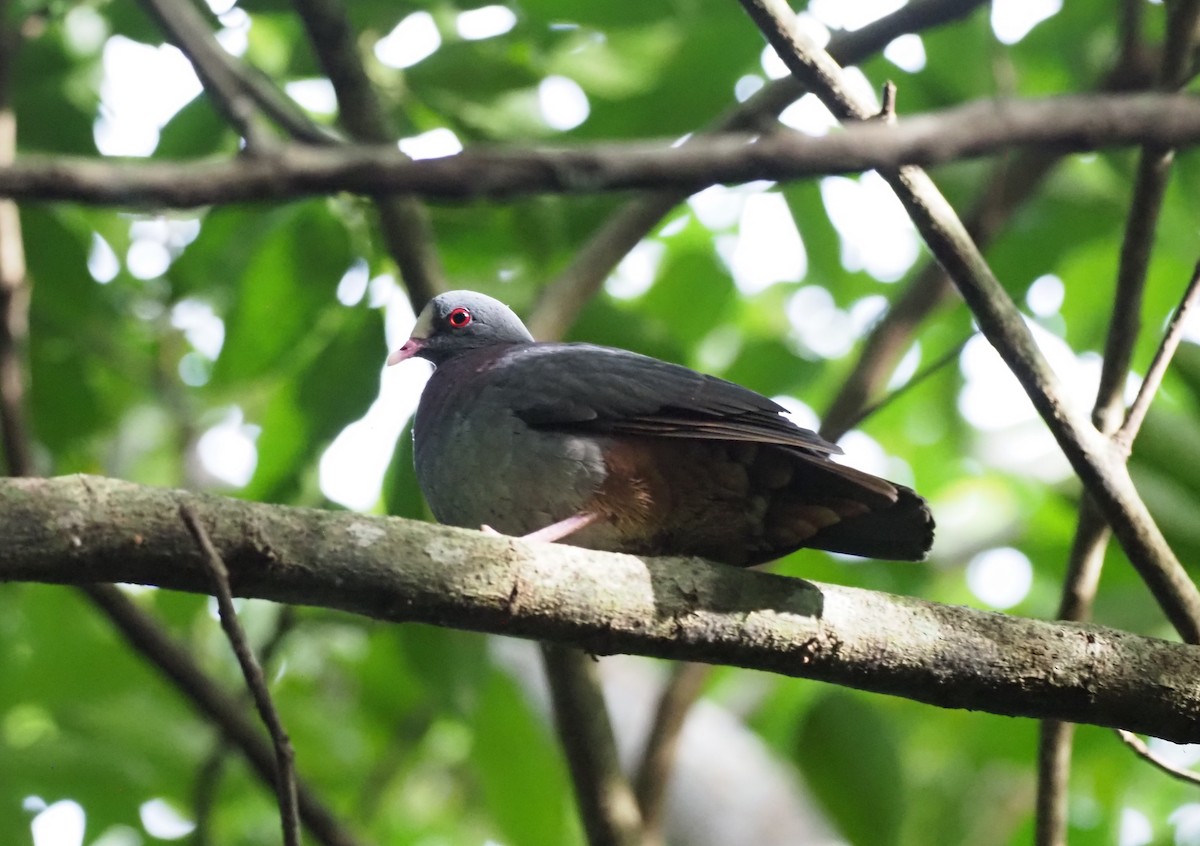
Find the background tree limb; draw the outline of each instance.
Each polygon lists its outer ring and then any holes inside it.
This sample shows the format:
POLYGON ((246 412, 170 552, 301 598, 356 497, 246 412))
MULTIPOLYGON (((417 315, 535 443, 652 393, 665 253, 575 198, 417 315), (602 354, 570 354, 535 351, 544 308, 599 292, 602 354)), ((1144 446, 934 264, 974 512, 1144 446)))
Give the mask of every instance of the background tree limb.
POLYGON ((695 190, 714 184, 789 179, 913 165, 931 166, 1028 146, 1050 147, 1066 153, 1132 144, 1192 145, 1200 141, 1200 99, 1180 94, 1114 94, 1058 97, 1037 101, 984 101, 931 114, 900 119, 894 124, 865 123, 820 138, 783 130, 764 136, 725 134, 674 147, 668 142, 628 142, 555 149, 472 149, 453 156, 413 161, 392 146, 290 147, 274 153, 219 162, 137 163, 61 157, 24 156, 0 171, 0 195, 16 199, 69 200, 93 204, 187 208, 218 203, 277 200, 345 190, 373 196, 400 193, 440 200, 500 199, 539 193, 572 193, 672 187, 695 190))

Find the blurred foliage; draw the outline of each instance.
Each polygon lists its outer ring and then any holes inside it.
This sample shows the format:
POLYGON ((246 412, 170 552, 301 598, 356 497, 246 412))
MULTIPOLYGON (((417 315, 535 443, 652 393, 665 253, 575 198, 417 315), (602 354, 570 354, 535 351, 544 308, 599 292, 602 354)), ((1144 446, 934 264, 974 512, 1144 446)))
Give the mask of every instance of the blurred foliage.
MULTIPOLYGON (((385 321, 401 341, 407 311, 366 201, 340 197, 160 215, 31 203, 20 210, 32 290, 29 409, 39 469, 48 474, 101 473, 153 484, 210 488, 237 496, 338 508, 323 490, 321 459, 338 434, 365 414, 379 392, 385 321), (223 481, 213 471, 252 441, 256 460, 249 480, 223 481)), ((479 635, 416 626, 386 625, 306 608, 283 639, 270 670, 303 776, 365 842, 394 844, 581 843, 564 766, 545 715, 479 635)), ((763 81, 762 40, 730 0, 513 0, 514 27, 482 41, 460 37, 455 20, 473 4, 358 1, 348 4, 368 71, 402 136, 449 128, 463 143, 677 137, 704 126, 734 103, 734 87, 763 81), (407 15, 428 12, 441 33, 441 48, 406 70, 383 65, 371 49, 407 15), (572 131, 554 131, 540 112, 537 86, 550 75, 572 78, 589 100, 589 117, 572 131)), ((857 357, 865 330, 925 262, 923 255, 892 284, 872 277, 855 251, 891 248, 852 242, 826 211, 827 194, 814 182, 705 192, 733 213, 704 215, 699 204, 677 208, 578 320, 571 337, 624 346, 705 369, 819 411, 828 406, 857 357), (742 202, 760 192, 778 193, 804 243, 806 274, 738 287, 731 277, 742 202)), ((86 809, 86 844, 149 843, 140 810, 157 798, 191 821, 202 766, 217 743, 216 733, 71 590, 8 584, 0 596, 0 843, 30 844, 30 819, 45 805, 71 798, 86 809)), ((1033 816, 1035 724, 724 669, 715 674, 709 698, 739 714, 772 754, 801 775, 832 826, 854 845, 1029 843, 1033 816)), ((929 564, 896 566, 800 552, 779 566, 787 574, 979 606, 965 573, 976 552, 1011 545, 1030 558, 1033 583, 1012 613, 1053 617, 1072 535, 1079 488, 1061 471, 1039 423, 970 422, 963 414, 967 354, 865 421, 861 430, 893 457, 886 469, 931 497, 940 523, 939 544, 929 564)), ((1066 160, 987 251, 999 275, 1022 307, 1034 281, 1052 273, 1062 280, 1064 300, 1030 317, 1069 346, 1085 404, 1104 338, 1135 156, 1123 151, 1066 160)), ((896 78, 907 113, 1001 95, 1091 91, 1113 61, 1120 17, 1106 4, 1071 3, 1013 46, 997 42, 985 11, 923 36, 924 68, 903 70, 880 56, 862 65, 873 85, 896 78)), ((21 154, 99 155, 94 137, 108 50, 123 39, 157 46, 163 38, 130 0, 98 0, 77 4, 11 3, 23 35, 13 77, 21 154)), ((439 249, 454 283, 496 294, 523 311, 618 206, 622 198, 535 197, 510 204, 432 207, 439 249)), ((1134 453, 1134 472, 1145 497, 1185 562, 1200 559, 1200 347, 1184 347, 1134 453)), ((1136 761, 1108 732, 1080 729, 1071 788, 1071 843, 1114 843, 1129 814, 1144 815, 1157 842, 1169 841, 1191 791, 1136 761)), ((1183 155, 1159 225, 1135 367, 1143 371, 1195 259, 1200 166, 1183 155)), ((281 84, 320 77, 290 2, 250 0, 221 14, 229 29, 245 33, 245 58, 281 84)), ((208 827, 212 843, 267 843, 278 835, 272 797, 234 754, 219 780, 208 827)), ((230 690, 242 685, 206 599, 140 590, 135 601, 158 616, 230 690)), ((237 139, 200 96, 162 125, 154 159, 233 155, 237 139)), ((1111 551, 1095 614, 1102 623, 1168 636, 1162 617, 1118 549, 1111 551)), ((406 429, 389 464, 386 449, 363 474, 385 474, 377 510, 422 518, 406 429)), ((970 317, 956 301, 936 312, 917 336, 909 360, 924 368, 971 335, 970 317)), ((936 176, 964 210, 987 175, 979 163, 951 167, 936 176)), ((270 639, 279 615, 273 605, 251 602, 241 608, 256 643, 270 639)), ((1146 32, 1161 35, 1162 6, 1146 5, 1146 32)))

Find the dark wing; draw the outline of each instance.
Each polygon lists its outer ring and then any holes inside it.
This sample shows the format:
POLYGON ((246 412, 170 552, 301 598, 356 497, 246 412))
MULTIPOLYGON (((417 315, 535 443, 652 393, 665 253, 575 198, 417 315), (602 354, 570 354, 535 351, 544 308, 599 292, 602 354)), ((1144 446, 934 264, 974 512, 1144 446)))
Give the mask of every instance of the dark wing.
MULTIPOLYGON (((933 536, 933 518, 925 501, 911 490, 831 460, 829 456, 842 450, 810 430, 801 428, 782 415, 785 409, 771 400, 735 384, 627 351, 582 344, 535 344, 515 347, 490 361, 487 380, 519 418, 532 428, 602 434, 635 434, 667 438, 753 442, 777 448, 783 470, 775 487, 760 479, 769 502, 766 531, 799 529, 795 536, 753 553, 742 564, 771 560, 801 546, 885 559, 921 560, 929 550, 933 536), (813 514, 838 518, 813 529, 813 514)), ((702 550, 695 553, 721 558, 715 551, 702 550)))
POLYGON ((516 415, 533 428, 613 434, 641 434, 661 437, 741 441, 774 444, 823 455, 842 453, 840 448, 783 416, 784 408, 768 398, 733 383, 693 371, 688 368, 622 350, 591 345, 545 343, 518 347, 498 358, 489 379, 512 387, 508 392, 516 415))

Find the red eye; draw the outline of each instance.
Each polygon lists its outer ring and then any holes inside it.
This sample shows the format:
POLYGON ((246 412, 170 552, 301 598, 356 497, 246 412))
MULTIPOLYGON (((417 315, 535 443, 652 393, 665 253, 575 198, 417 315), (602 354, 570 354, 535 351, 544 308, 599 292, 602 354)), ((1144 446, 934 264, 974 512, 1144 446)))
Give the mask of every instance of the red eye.
POLYGON ((457 329, 462 329, 469 325, 472 320, 472 316, 469 310, 463 307, 456 307, 447 315, 447 320, 450 326, 457 329))

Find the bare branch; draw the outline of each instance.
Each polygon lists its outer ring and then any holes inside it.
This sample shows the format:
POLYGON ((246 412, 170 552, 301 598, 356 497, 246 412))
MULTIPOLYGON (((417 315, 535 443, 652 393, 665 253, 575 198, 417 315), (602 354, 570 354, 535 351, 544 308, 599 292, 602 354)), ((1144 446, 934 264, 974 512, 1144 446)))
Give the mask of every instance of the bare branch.
MULTIPOLYGON (((1180 742, 1200 742, 1200 649, 1092 625, 1035 620, 742 570, 694 559, 644 559, 553 544, 533 544, 430 524, 349 513, 284 507, 145 487, 107 478, 74 476, 57 479, 0 479, 0 535, 6 539, 0 579, 82 584, 98 581, 130 582, 207 593, 209 580, 177 515, 181 501, 193 506, 229 568, 234 595, 336 608, 380 619, 417 621, 577 645, 595 654, 622 652, 740 666, 843 684, 934 704, 1017 716, 1050 717, 1124 728, 1180 742), (510 597, 518 584, 522 601, 514 607, 510 597)), ((252 726, 265 758, 265 772, 273 771, 272 751, 252 726)), ((197 703, 208 703, 209 686, 195 692, 187 682, 197 703)))
MULTIPOLYGON (((551 340, 561 338, 618 263, 678 204, 688 197, 688 190, 654 191, 635 198, 616 211, 573 258, 568 266, 544 290, 527 323, 535 337, 551 340)), ((984 0, 913 0, 894 12, 853 31, 835 33, 827 48, 841 64, 854 64, 880 51, 899 35, 931 29, 966 17, 982 4, 984 0)), ((706 134, 777 129, 776 120, 781 112, 804 93, 803 87, 792 77, 784 77, 769 84, 716 120, 706 134)))
POLYGON ((254 100, 248 96, 238 77, 231 69, 231 60, 213 35, 207 23, 190 0, 140 0, 145 11, 192 63, 214 107, 245 141, 247 151, 253 153, 269 150, 276 142, 265 124, 254 100))
POLYGON ((642 822, 637 803, 620 765, 607 709, 604 701, 595 658, 573 647, 547 642, 542 644, 542 654, 550 687, 555 722, 575 788, 577 802, 589 843, 593 846, 637 846, 642 843, 642 822))
MULTIPOLYGON (((220 729, 245 757, 258 777, 266 784, 273 785, 276 766, 273 748, 264 738, 260 728, 247 717, 241 703, 198 666, 190 653, 168 637, 153 619, 140 610, 117 588, 109 584, 94 584, 85 579, 79 583, 97 608, 107 615, 131 646, 151 662, 188 700, 193 707, 220 729)), ((302 780, 296 784, 299 815, 307 829, 323 846, 357 846, 358 842, 341 824, 302 780)), ((180 544, 174 554, 188 556, 193 563, 193 574, 200 593, 209 590, 200 586, 209 578, 198 561, 191 538, 181 526, 177 539, 180 544), (190 542, 193 548, 189 550, 182 545, 190 542)), ((126 542, 136 543, 131 534, 126 542)), ((207 520, 207 514, 201 509, 200 515, 207 520)), ((179 522, 177 510, 174 521, 179 522)))
POLYGON ((286 846, 298 846, 300 842, 293 746, 274 706, 262 669, 250 648, 234 607, 227 570, 196 513, 186 503, 180 506, 180 515, 203 554, 217 601, 221 624, 232 647, 261 718, 269 730, 275 750, 275 768, 274 779, 280 810, 283 839, 286 846))
POLYGON ((1200 298, 1200 263, 1198 263, 1180 304, 1172 318, 1138 393, 1127 413, 1124 421, 1113 437, 1123 451, 1128 454, 1160 385, 1176 349, 1182 341, 1186 322, 1200 298))
POLYGON ((647 738, 635 782, 637 798, 648 838, 661 838, 662 817, 667 784, 672 770, 676 748, 690 708, 700 696, 712 670, 711 665, 688 662, 677 664, 662 693, 647 738))
POLYGON ((835 442, 839 440, 850 430, 858 426, 869 417, 877 413, 899 398, 920 385, 926 380, 957 360, 966 345, 976 333, 972 332, 893 391, 874 403, 861 409, 854 417, 847 420, 835 430, 823 421, 820 433, 822 437, 835 442))
MULTIPOLYGON (((340 0, 296 0, 295 5, 308 34, 319 62, 333 85, 339 103, 339 118, 353 139, 372 144, 389 144, 396 139, 358 53, 354 32, 340 0)), ((374 196, 385 246, 398 267, 414 310, 419 313, 426 301, 445 288, 444 275, 436 249, 436 240, 427 211, 414 196, 384 196, 367 191, 374 196)), ((407 158, 396 149, 395 156, 407 158)))
POLYGON ((1155 755, 1141 738, 1129 731, 1119 729, 1115 732, 1121 741, 1147 762, 1176 779, 1195 785, 1200 785, 1200 773, 1180 768, 1155 755))
MULTIPOLYGON (((1138 494, 1122 461, 1088 421, 1067 405, 1060 384, 1035 343, 1026 324, 947 201, 921 168, 907 166, 881 169, 939 262, 946 268, 973 312, 981 329, 1025 389, 1071 463, 1104 512, 1129 557, 1182 637, 1190 643, 1200 642, 1200 593, 1180 564, 1138 494)), ((874 108, 855 97, 843 81, 840 67, 796 28, 793 13, 783 0, 740 0, 794 75, 808 83, 832 112, 844 121, 861 121, 869 118, 874 108)))
POLYGON ((29 156, 0 171, 0 195, 19 199, 72 200, 96 204, 189 207, 217 203, 275 200, 344 190, 370 195, 406 193, 444 200, 494 199, 549 192, 591 193, 636 188, 675 186, 695 190, 708 185, 765 179, 788 180, 818 175, 893 168, 903 163, 936 164, 992 154, 1015 147, 1048 146, 1060 151, 1083 151, 1134 143, 1194 144, 1200 140, 1200 101, 1185 95, 1140 94, 1060 97, 1037 101, 979 102, 938 113, 902 119, 893 126, 871 122, 818 138, 784 130, 765 136, 726 135, 701 138, 675 149, 667 142, 608 143, 591 147, 524 150, 478 148, 445 158, 412 161, 391 146, 293 147, 270 154, 220 162, 160 163, 29 156))

